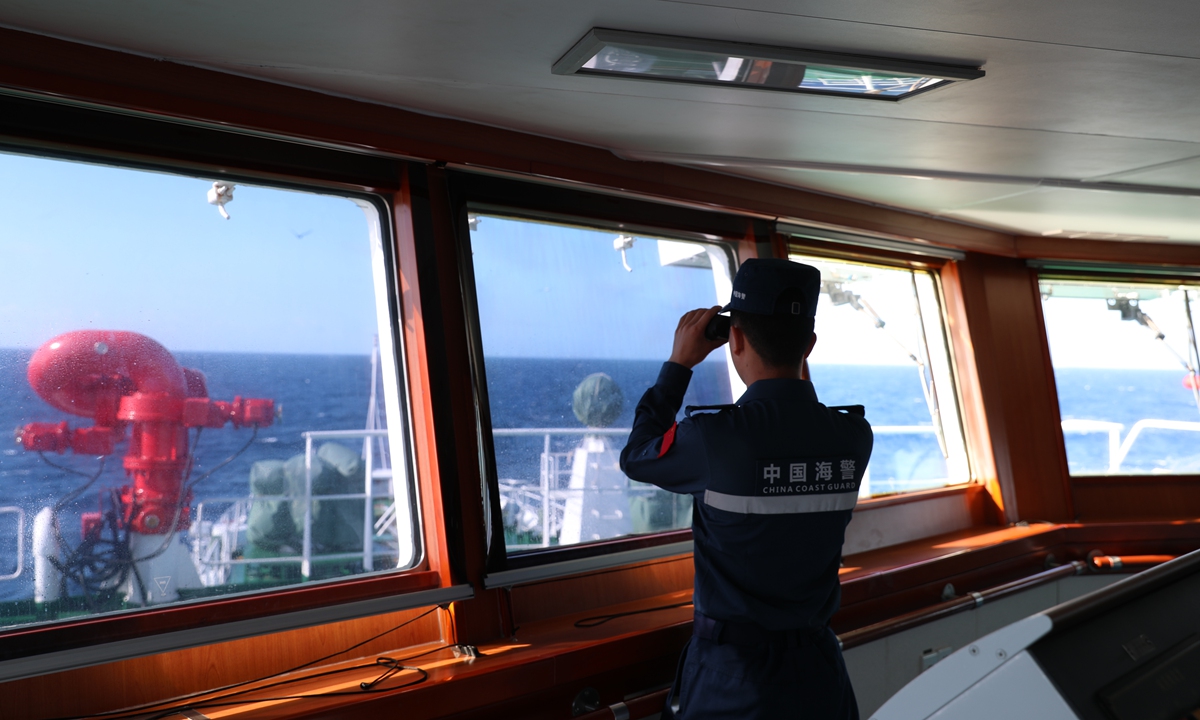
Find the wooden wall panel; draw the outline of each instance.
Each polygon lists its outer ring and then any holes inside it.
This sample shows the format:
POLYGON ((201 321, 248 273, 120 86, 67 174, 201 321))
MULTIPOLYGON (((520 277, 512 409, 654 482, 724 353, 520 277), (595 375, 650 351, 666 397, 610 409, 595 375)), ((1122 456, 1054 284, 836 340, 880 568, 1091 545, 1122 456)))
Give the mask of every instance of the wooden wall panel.
POLYGON ((983 486, 971 485, 927 490, 873 499, 860 500, 846 529, 842 552, 846 556, 943 534, 995 523, 995 512, 986 510, 993 504, 983 486))
POLYGON ((519 626, 564 615, 692 588, 693 572, 693 558, 689 555, 649 563, 515 587, 511 591, 514 623, 519 626))
POLYGON ((1168 477, 1159 476, 1141 477, 1074 478, 1073 484, 1076 509, 1080 522, 1103 522, 1200 518, 1200 476, 1191 475, 1168 477))
MULTIPOLYGON (((441 587, 447 587, 454 583, 450 566, 449 546, 442 489, 442 475, 436 451, 438 431, 435 427, 424 314, 422 310, 421 286, 410 179, 407 172, 400 180, 400 190, 392 196, 396 285, 398 294, 399 330, 403 344, 409 408, 412 420, 413 452, 420 503, 420 517, 424 565, 439 572, 441 587)), ((446 638, 454 636, 453 613, 439 613, 440 635, 446 638)))
MULTIPOLYGON (((394 248, 396 263, 396 284, 399 296, 400 332, 404 345, 408 401, 412 415, 414 445, 413 450, 421 501, 420 519, 423 531, 425 563, 431 568, 441 570, 448 567, 448 547, 445 526, 441 519, 444 515, 440 483, 441 475, 436 452, 437 434, 434 423, 424 316, 421 301, 421 283, 417 267, 417 251, 409 180, 407 175, 401 179, 401 190, 393 196, 394 248)), ((453 581, 449 572, 441 572, 441 587, 450 586, 453 581)))
POLYGON ((970 324, 965 306, 963 281, 957 263, 947 263, 939 272, 945 305, 946 329, 955 369, 961 414, 973 478, 984 484, 998 515, 995 520, 1015 521, 1015 502, 1006 504, 993 452, 993 441, 983 403, 983 396, 970 324), (1008 515, 1008 505, 1012 506, 1012 517, 1008 515))
POLYGON ((964 311, 970 327, 982 405, 991 437, 998 478, 1002 486, 1006 511, 1011 519, 1069 521, 1074 517, 1059 417, 1057 393, 1044 332, 1035 273, 1019 260, 971 254, 958 267, 964 311))
POLYGON ((443 473, 441 485, 444 512, 440 521, 447 535, 452 571, 477 588, 476 602, 458 603, 453 607, 453 633, 456 643, 478 644, 505 635, 500 592, 482 590, 487 544, 478 423, 461 278, 456 222, 466 219, 453 216, 444 169, 429 166, 413 168, 412 175, 424 174, 423 188, 413 190, 414 207, 419 213, 422 201, 427 217, 414 223, 416 253, 424 287, 424 321, 429 379, 434 399, 433 415, 438 431, 438 454, 443 473))
MULTIPOLYGON (((420 609, 388 614, 177 651, 25 679, 0 684, 0 715, 7 720, 30 720, 91 714, 161 700, 282 672, 356 644, 417 617, 429 609, 420 609)), ((427 616, 330 661, 372 656, 420 644, 441 642, 441 617, 446 612, 436 609, 427 616)))
POLYGON ((1015 240, 1016 256, 1024 258, 1050 259, 1166 266, 1200 266, 1200 246, 1192 244, 1172 243, 1122 242, 1019 236, 1015 240))
MULTIPOLYGON (((722 182, 721 175, 691 168, 666 165, 662 169, 663 186, 657 193, 686 198, 692 198, 726 208, 740 208, 786 218, 802 219, 919 239, 934 244, 975 251, 1009 255, 1014 254, 1013 237, 999 232, 957 225, 926 216, 901 212, 902 217, 890 215, 894 211, 884 207, 729 176, 722 182)), ((656 163, 634 163, 635 166, 650 167, 656 163)))

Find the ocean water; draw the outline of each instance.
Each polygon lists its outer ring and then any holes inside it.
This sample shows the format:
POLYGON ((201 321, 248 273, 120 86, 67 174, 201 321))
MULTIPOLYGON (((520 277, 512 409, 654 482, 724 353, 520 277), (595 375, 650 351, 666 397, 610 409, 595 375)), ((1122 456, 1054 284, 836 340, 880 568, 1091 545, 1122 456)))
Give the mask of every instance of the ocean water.
MULTIPOLYGON (((628 360, 559 360, 508 358, 487 359, 487 384, 493 428, 585 428, 584 424, 575 417, 572 408, 573 391, 584 378, 593 373, 603 372, 611 377, 622 391, 622 411, 611 425, 615 428, 631 428, 637 402, 643 393, 652 386, 661 367, 661 362, 628 360)), ((495 452, 498 477, 532 483, 539 481, 543 436, 530 437, 495 437, 495 452)), ((731 402, 726 367, 721 363, 703 363, 695 369, 684 405, 711 405, 731 402)), ((579 443, 579 436, 564 435, 552 438, 551 452, 565 452, 579 443)))
MULTIPOLYGON (((204 371, 213 399, 230 399, 234 396, 273 398, 282 408, 282 420, 260 432, 244 455, 195 488, 197 499, 247 496, 249 465, 260 459, 286 459, 303 451, 303 430, 361 429, 365 424, 370 385, 370 357, 361 356, 177 353, 180 363, 204 371)), ((624 406, 613 427, 630 428, 637 400, 656 378, 660 361, 563 360, 492 358, 487 361, 487 384, 494 428, 548 427, 583 428, 571 409, 572 392, 584 376, 605 371, 621 389, 624 406)), ((1126 432, 1141 417, 1200 422, 1192 394, 1181 385, 1182 373, 1170 371, 1067 370, 1056 373, 1063 417, 1107 420, 1123 423, 1126 432)), ((827 404, 864 404, 870 421, 877 425, 929 425, 929 418, 914 367, 814 366, 812 371, 819 398, 827 404)), ((78 487, 82 480, 51 467, 11 442, 0 445, 0 506, 23 507, 29 524, 37 511, 78 487)), ((945 465, 933 436, 882 436, 877 436, 871 467, 873 489, 902 486, 945 475, 945 465)), ((15 429, 29 422, 69 422, 73 428, 92 422, 56 411, 33 394, 24 377, 30 351, 0 349, 0 427, 15 429)), ((1123 470, 1141 472, 1200 472, 1200 433, 1148 430, 1130 453, 1123 470)), ((498 477, 531 484, 538 481, 543 439, 539 438, 495 438, 498 477)), ((248 441, 251 431, 228 428, 204 431, 194 451, 197 475, 234 453, 248 441)), ((78 513, 98 508, 101 490, 125 483, 120 456, 110 458, 100 480, 63 513, 63 532, 71 543, 79 538, 78 513)), ((706 405, 732 402, 724 363, 704 363, 697 368, 684 404, 706 405)), ((1107 436, 1095 433, 1066 435, 1069 465, 1074 473, 1103 471, 1108 465, 1107 436)), ((12 572, 17 546, 15 515, 0 513, 0 575, 12 572)), ((32 596, 32 567, 29 561, 21 578, 0 583, 0 600, 32 596)), ((66 455, 51 458, 85 473, 97 469, 97 458, 66 455)), ((564 435, 554 440, 552 451, 568 452, 579 439, 564 435)))
MULTIPOLYGON (((1137 421, 1152 418, 1200 424, 1200 413, 1193 393, 1183 385, 1183 370, 1126 370, 1069 368, 1057 370, 1055 376, 1062 419, 1104 420, 1123 424, 1121 439, 1125 438, 1137 421)), ((1147 429, 1138 436, 1120 469, 1122 473, 1171 473, 1175 474, 1200 473, 1200 433, 1193 430, 1147 429)), ((1072 433, 1064 434, 1070 472, 1074 474, 1104 474, 1109 464, 1108 437, 1106 433, 1072 433)))
MULTIPOLYGON (((654 382, 661 367, 660 361, 590 361, 495 358, 488 360, 488 387, 494 428, 546 427, 583 428, 571 409, 573 389, 591 372, 605 372, 621 387, 624 407, 612 427, 630 428, 638 399, 654 382)), ((827 405, 861 404, 867 407, 867 419, 877 425, 931 425, 915 367, 815 366, 811 368, 819 399, 827 405)), ((946 466, 935 437, 931 435, 877 435, 871 468, 871 482, 875 493, 900 490, 946 476, 946 466)), ((539 478, 543 436, 529 437, 495 437, 495 450, 498 478, 534 483, 539 478)), ((725 363, 705 362, 696 367, 683 406, 731 403, 730 393, 725 363)), ((551 452, 571 450, 579 437, 561 436, 552 439, 551 452)))

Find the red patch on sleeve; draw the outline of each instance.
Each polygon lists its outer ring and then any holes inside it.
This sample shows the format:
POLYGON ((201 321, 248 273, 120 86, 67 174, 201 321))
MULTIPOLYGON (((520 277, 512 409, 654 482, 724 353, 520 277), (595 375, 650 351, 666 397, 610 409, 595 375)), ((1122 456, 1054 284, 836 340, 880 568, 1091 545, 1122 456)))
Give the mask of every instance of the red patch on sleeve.
POLYGON ((659 459, 662 457, 668 452, 674 441, 677 425, 675 422, 668 431, 664 434, 662 438, 660 450, 658 454, 659 459))

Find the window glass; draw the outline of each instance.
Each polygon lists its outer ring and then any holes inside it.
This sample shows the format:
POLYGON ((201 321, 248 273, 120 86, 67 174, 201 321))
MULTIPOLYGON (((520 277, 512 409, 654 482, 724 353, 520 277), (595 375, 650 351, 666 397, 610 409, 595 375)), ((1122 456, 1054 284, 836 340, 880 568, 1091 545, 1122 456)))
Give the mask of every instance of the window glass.
MULTIPOLYGON (((474 272, 506 546, 511 552, 691 527, 691 498, 627 479, 617 462, 629 434, 636 404, 670 354, 674 328, 684 311, 726 302, 730 292, 730 257, 726 246, 484 215, 470 216, 474 272)), ((722 351, 696 367, 684 405, 728 404, 743 391, 722 351)))
POLYGON ((0 627, 174 603, 409 567, 418 560, 386 280, 387 272, 377 211, 362 200, 106 166, 0 154, 0 378, 0 425, 18 430, 0 453, 0 627))
POLYGON ((1069 469, 1072 475, 1144 474, 1151 473, 1192 474, 1200 472, 1200 455, 1195 446, 1200 437, 1200 385, 1197 381, 1197 352, 1191 312, 1199 311, 1197 290, 1175 285, 1043 279, 1040 285, 1046 329, 1054 369, 1069 469))
POLYGON ((819 398, 826 405, 862 404, 874 431, 874 447, 868 470, 860 489, 861 497, 873 497, 939 487, 970 480, 970 472, 960 423, 936 280, 930 272, 822 260, 793 254, 791 259, 818 267, 823 277, 815 328, 818 340, 809 359, 809 371, 819 398))

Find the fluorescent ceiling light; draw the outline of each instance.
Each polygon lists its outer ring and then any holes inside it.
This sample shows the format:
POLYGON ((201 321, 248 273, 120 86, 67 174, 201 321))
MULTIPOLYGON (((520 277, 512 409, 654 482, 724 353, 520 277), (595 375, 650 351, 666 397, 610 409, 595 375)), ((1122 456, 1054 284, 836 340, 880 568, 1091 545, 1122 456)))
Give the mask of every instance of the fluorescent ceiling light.
POLYGON ((764 90, 896 101, 961 81, 979 78, 986 73, 977 67, 768 46, 593 28, 551 68, 553 73, 563 75, 578 74, 764 90))

